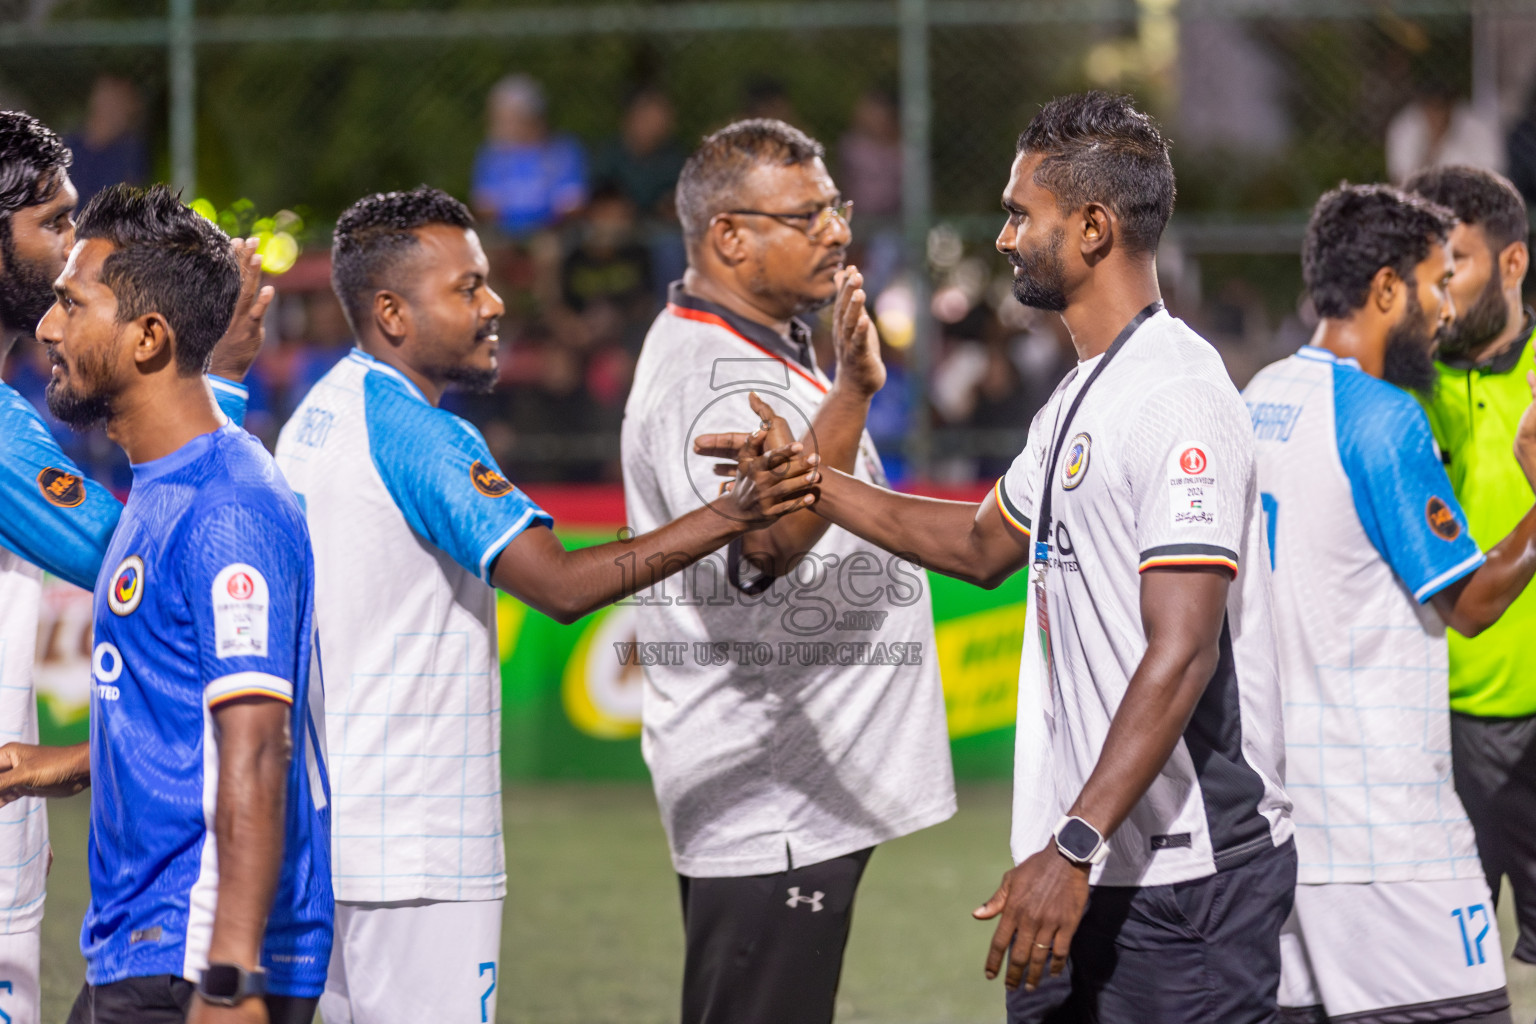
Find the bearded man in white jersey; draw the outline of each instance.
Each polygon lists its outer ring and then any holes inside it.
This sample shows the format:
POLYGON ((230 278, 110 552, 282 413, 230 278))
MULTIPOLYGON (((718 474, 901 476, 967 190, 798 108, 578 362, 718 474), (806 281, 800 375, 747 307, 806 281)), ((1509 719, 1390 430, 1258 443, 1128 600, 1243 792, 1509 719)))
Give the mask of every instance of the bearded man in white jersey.
MULTIPOLYGON (((1034 560, 1020 689, 1012 869, 975 917, 998 920, 986 962, 988 978, 1005 966, 1009 1021, 1243 1024, 1275 1020, 1280 929, 1291 907, 1296 868, 1288 801, 1281 787, 1280 711, 1251 434, 1242 404, 1212 346, 1161 308, 1154 254, 1174 201, 1173 172, 1161 132, 1126 97, 1089 93, 1050 101, 1021 135, 1002 204, 1009 215, 996 243, 1015 268, 1015 296, 1024 304, 1061 314, 1081 360, 1031 424, 1026 449, 979 506, 900 495, 828 469, 814 509, 835 524, 943 573, 991 588, 1034 560)), ((703 451, 732 454, 744 436, 707 436, 697 442, 703 451)))
MULTIPOLYGON (((1387 186, 1344 186, 1323 196, 1314 208, 1302 255, 1304 279, 1321 320, 1309 346, 1258 373, 1245 391, 1256 441, 1273 577, 1285 712, 1288 785, 1295 799, 1300 871, 1295 911, 1283 935, 1282 1019, 1293 1023, 1418 1021, 1502 1024, 1511 1020, 1498 931, 1473 832, 1452 780, 1446 627, 1470 637, 1496 622, 1536 574, 1536 507, 1504 538, 1472 538, 1424 413, 1409 391, 1434 389, 1436 342, 1455 314, 1446 288, 1454 270, 1447 239, 1455 220, 1447 209, 1387 186)), ((1513 454, 1528 481, 1536 482, 1536 406, 1518 425, 1513 454)))

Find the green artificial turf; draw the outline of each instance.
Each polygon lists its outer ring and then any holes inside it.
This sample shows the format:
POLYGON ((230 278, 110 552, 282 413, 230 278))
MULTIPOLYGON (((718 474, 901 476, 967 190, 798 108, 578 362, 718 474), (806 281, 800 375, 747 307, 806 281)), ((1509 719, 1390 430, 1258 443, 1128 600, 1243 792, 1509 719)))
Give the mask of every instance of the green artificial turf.
MULTIPOLYGON (((505 797, 509 896, 504 928, 498 1020, 526 1024, 663 1024, 677 1021, 682 951, 677 889, 650 790, 642 785, 573 784, 510 788, 505 797)), ((1007 863, 1008 787, 1000 784, 967 784, 960 789, 960 813, 947 823, 883 846, 872 858, 859 896, 838 1005, 838 1024, 1001 1024, 1001 985, 984 981, 981 968, 991 927, 970 920, 968 911, 990 894, 1007 863)), ((54 804, 50 817, 56 857, 50 883, 43 947, 44 1024, 61 1024, 84 976, 76 939, 87 896, 85 869, 86 801, 75 799, 54 804)), ((1529 1021, 1536 1012, 1536 969, 1516 964, 1510 969, 1516 1021, 1529 1021)), ((1499 915, 1506 953, 1514 941, 1507 899, 1499 915)))

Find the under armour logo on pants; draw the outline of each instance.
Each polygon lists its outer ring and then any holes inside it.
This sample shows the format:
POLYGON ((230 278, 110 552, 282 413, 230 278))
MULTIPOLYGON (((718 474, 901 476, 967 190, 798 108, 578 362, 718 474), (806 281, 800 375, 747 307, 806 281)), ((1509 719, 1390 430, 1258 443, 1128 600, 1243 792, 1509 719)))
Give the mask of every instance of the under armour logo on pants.
POLYGON ((821 901, 826 893, 817 890, 812 896, 800 896, 800 888, 796 886, 788 888, 789 899, 785 903, 791 910, 801 903, 810 903, 812 912, 817 912, 823 909, 821 901))

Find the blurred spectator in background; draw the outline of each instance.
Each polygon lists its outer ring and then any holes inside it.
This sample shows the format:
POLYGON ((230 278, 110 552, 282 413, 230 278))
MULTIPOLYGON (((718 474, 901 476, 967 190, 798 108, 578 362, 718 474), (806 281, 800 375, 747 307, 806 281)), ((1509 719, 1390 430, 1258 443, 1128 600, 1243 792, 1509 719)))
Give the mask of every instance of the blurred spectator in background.
POLYGON ((745 83, 741 119, 765 118, 778 120, 798 126, 800 118, 790 99, 783 81, 770 75, 756 75, 745 83))
POLYGON ((576 232, 577 241, 562 263, 560 278, 562 302, 570 311, 587 320, 589 333, 600 336, 598 342, 628 343, 637 352, 646 325, 660 309, 654 300, 655 286, 652 276, 649 251, 638 238, 634 204, 613 185, 596 191, 576 232), (625 332, 625 322, 642 326, 638 331, 625 332))
POLYGON ((583 205, 587 194, 586 157, 579 142, 567 135, 550 135, 545 120, 545 102, 542 87, 528 75, 514 74, 499 80, 488 97, 488 135, 475 160, 472 175, 472 201, 479 216, 515 236, 523 237, 554 225, 583 205))
POLYGON ((899 104, 893 92, 878 88, 866 91, 854 106, 850 127, 838 142, 839 181, 861 219, 861 229, 855 241, 863 251, 857 261, 864 275, 867 293, 875 297, 885 289, 901 266, 902 237, 898 220, 902 197, 902 153, 899 104))
POLYGON ((672 195, 686 155, 676 138, 674 108, 664 93, 653 88, 646 88, 636 93, 627 106, 619 134, 602 145, 593 159, 592 179, 596 188, 611 186, 625 196, 643 216, 672 217, 672 195))
POLYGON ((101 74, 95 79, 90 95, 84 124, 80 131, 66 136, 65 141, 74 154, 69 176, 79 192, 79 208, 83 207, 99 191, 117 183, 144 184, 148 177, 148 157, 142 129, 142 101, 136 86, 126 78, 110 74, 101 74))
POLYGON ((1386 141, 1387 166, 1390 179, 1399 184, 1420 170, 1451 165, 1464 165, 1501 172, 1505 169, 1505 151, 1496 120, 1486 116, 1469 102, 1459 98, 1455 90, 1444 82, 1430 81, 1420 87, 1415 98, 1394 117, 1387 128, 1386 141))
MULTIPOLYGON (((660 90, 647 87, 638 92, 628 103, 619 135, 606 142, 594 159, 593 178, 596 188, 614 187, 632 203, 640 217, 649 221, 647 233, 656 299, 664 303, 666 286, 672 280, 681 277, 687 261, 673 206, 673 194, 686 154, 676 139, 675 112, 670 100, 660 90)), ((655 315, 652 309, 645 316, 646 323, 655 315)))
POLYGON ((878 88, 866 91, 857 101, 852 113, 850 128, 838 142, 839 180, 847 198, 853 200, 862 218, 888 216, 899 213, 901 204, 901 175, 902 157, 899 106, 895 96, 886 89, 878 88))
POLYGON ((1536 88, 1533 88, 1526 102, 1524 111, 1511 130, 1507 140, 1508 177, 1529 204, 1536 203, 1536 88))
POLYGON ((886 384, 872 398, 866 420, 866 429, 875 445, 889 483, 898 486, 909 479, 910 465, 906 450, 906 442, 912 430, 914 412, 921 402, 921 396, 914 393, 914 382, 906 358, 906 350, 891 347, 882 340, 881 357, 887 372, 886 384))

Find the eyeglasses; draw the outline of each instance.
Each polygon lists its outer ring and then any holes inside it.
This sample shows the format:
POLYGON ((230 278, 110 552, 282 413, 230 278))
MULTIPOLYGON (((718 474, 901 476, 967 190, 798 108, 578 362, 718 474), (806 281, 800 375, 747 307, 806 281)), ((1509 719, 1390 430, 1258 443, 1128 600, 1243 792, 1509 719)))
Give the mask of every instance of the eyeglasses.
POLYGON ((834 221, 838 221, 847 227, 851 222, 853 200, 846 200, 808 213, 779 213, 759 210, 739 209, 723 211, 729 214, 765 216, 787 223, 791 223, 800 228, 809 239, 818 240, 831 228, 834 221))

